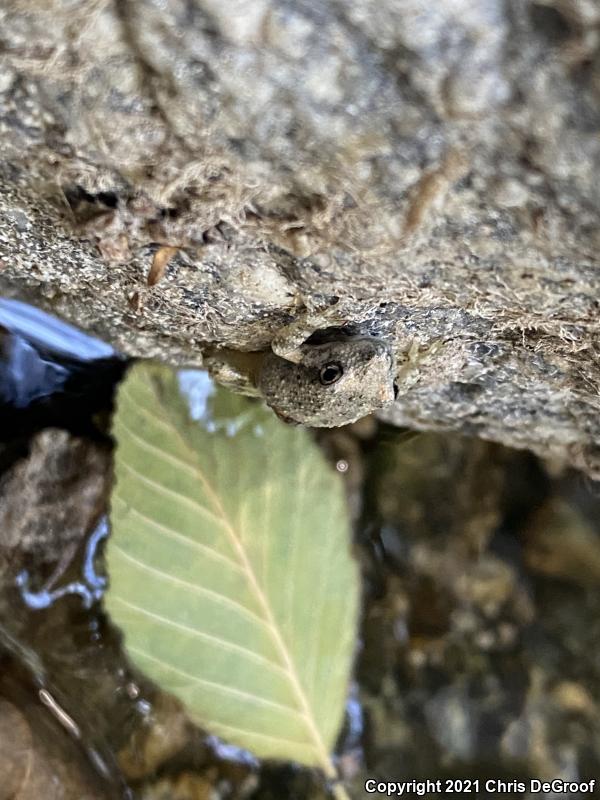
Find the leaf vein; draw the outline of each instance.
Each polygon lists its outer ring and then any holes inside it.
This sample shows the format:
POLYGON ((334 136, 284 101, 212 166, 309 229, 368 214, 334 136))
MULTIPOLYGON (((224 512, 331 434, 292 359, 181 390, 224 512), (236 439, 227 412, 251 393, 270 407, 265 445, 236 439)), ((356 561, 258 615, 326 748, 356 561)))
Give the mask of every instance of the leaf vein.
POLYGON ((222 730, 225 736, 232 734, 235 736, 239 734, 245 737, 253 737, 274 742, 278 745, 285 743, 296 747, 300 746, 309 748, 311 750, 315 751, 315 746, 311 743, 294 740, 281 736, 270 736, 270 735, 219 722, 215 722, 214 725, 222 730))
POLYGON ((121 418, 118 423, 118 429, 125 432, 130 439, 143 449, 160 457, 165 461, 178 468, 180 468, 196 477, 196 469, 190 464, 179 457, 156 446, 139 436, 126 425, 121 418))
POLYGON ((120 461, 121 465, 139 480, 144 483, 150 486, 165 497, 172 497, 183 502, 193 508, 206 518, 219 525, 226 526, 227 524, 226 520, 221 519, 208 509, 186 495, 166 487, 156 482, 140 473, 124 461, 120 461))
POLYGON ((264 619, 256 614, 240 603, 227 596, 209 589, 203 586, 183 580, 139 560, 121 548, 113 541, 111 547, 127 560, 143 570, 173 584, 182 586, 196 593, 209 597, 215 602, 224 606, 232 608, 253 621, 268 629, 268 625, 264 619))
POLYGON ((162 624, 179 629, 192 635, 210 642, 216 646, 239 653, 251 660, 256 662, 275 672, 286 674, 284 669, 278 664, 274 662, 257 652, 243 646, 219 637, 213 635, 194 627, 186 625, 158 614, 146 608, 133 604, 116 594, 112 594, 111 599, 118 602, 127 607, 162 624))
POLYGON ((147 516, 142 512, 119 496, 115 495, 114 499, 117 500, 125 506, 129 512, 136 516, 145 523, 153 527, 169 538, 173 538, 199 550, 214 559, 226 564, 240 573, 243 571, 239 563, 229 558, 217 550, 186 535, 147 516))
POLYGON ((297 709, 292 706, 282 704, 259 695, 202 678, 187 672, 149 653, 142 648, 129 644, 128 650, 136 653, 141 657, 147 659, 156 663, 167 670, 186 678, 190 679, 194 685, 205 686, 215 691, 238 698, 242 701, 265 707, 269 707, 303 719, 303 714, 297 709))

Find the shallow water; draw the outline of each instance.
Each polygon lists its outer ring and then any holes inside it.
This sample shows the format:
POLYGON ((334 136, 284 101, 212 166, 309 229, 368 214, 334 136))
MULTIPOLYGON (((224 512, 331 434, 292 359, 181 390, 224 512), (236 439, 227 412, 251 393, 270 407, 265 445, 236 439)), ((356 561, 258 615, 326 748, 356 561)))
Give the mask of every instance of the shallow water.
MULTIPOLYGON (((350 428, 318 432, 318 441, 346 481, 364 587, 363 622, 339 765, 356 798, 365 796, 364 778, 375 775, 385 780, 419 778, 552 779, 586 780, 600 773, 600 490, 573 471, 541 463, 531 455, 447 434, 412 435, 366 420, 350 428)), ((150 800, 251 797, 255 800, 324 797, 324 790, 313 774, 290 765, 266 765, 192 726, 183 709, 131 666, 122 650, 119 633, 102 609, 105 578, 102 554, 112 476, 110 413, 115 388, 128 363, 96 341, 31 309, 0 301, 0 397, 0 738, 0 797, 31 798, 143 798, 150 800)), ((194 416, 205 420, 211 384, 203 373, 180 375, 194 416)))

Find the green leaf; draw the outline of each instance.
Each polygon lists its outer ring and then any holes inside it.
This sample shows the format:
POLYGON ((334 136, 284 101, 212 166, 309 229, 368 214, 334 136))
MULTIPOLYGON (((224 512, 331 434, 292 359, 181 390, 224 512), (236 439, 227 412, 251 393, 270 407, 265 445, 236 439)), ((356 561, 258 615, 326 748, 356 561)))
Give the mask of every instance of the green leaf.
POLYGON ((106 548, 110 582, 105 605, 125 633, 125 645, 133 661, 156 682, 180 698, 197 721, 212 732, 263 757, 290 759, 323 769, 329 777, 335 774, 329 758, 342 718, 355 639, 358 586, 357 571, 349 550, 349 530, 343 486, 305 430, 285 426, 262 406, 203 382, 203 374, 178 373, 151 364, 133 367, 119 392, 114 427, 116 439, 116 483, 112 498, 112 535, 106 548))

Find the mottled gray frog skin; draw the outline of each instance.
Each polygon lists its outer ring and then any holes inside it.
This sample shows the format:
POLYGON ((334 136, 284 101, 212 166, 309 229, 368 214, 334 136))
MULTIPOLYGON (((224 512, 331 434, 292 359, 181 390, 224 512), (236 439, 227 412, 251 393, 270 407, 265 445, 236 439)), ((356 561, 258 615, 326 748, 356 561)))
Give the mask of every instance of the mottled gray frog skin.
POLYGON ((386 343, 373 337, 360 337, 329 342, 322 344, 303 344, 297 349, 294 361, 285 359, 273 353, 265 353, 257 377, 257 388, 268 405, 282 418, 313 427, 335 427, 351 423, 393 402, 395 397, 394 381, 395 367, 393 356, 386 343))

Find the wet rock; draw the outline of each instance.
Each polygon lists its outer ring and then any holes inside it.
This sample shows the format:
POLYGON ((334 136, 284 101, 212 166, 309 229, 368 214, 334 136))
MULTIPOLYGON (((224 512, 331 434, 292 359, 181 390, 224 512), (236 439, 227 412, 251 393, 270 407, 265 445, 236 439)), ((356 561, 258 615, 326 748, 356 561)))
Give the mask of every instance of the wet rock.
POLYGON ((64 572, 78 547, 99 521, 105 509, 110 475, 110 451, 108 447, 72 435, 65 431, 54 429, 47 429, 34 436, 29 447, 29 452, 0 477, 0 573, 6 575, 9 569, 14 577, 22 568, 33 569, 39 574, 54 566, 56 578, 64 572))
POLYGON ((44 726, 30 719, 14 705, 0 697, 0 740, 2 744, 0 759, 0 773, 2 777, 0 792, 1 800, 37 800, 42 797, 52 800, 108 800, 109 795, 104 792, 71 743, 58 737, 58 741, 42 734, 44 726))
POLYGON ((359 793, 366 777, 399 775, 420 780, 431 776, 521 779, 556 775, 567 780, 593 779, 600 763, 597 713, 600 696, 600 675, 596 655, 600 582, 594 566, 599 532, 597 488, 571 473, 558 470, 544 473, 529 457, 490 446, 483 455, 481 441, 441 435, 404 436, 387 431, 367 457, 363 547, 373 547, 357 668, 366 718, 365 767, 353 784, 359 793))
POLYGON ((564 579, 582 586, 600 587, 600 532, 597 526, 587 519, 580 509, 561 498, 552 498, 533 515, 524 535, 524 555, 530 569, 545 575, 564 579))
POLYGON ((401 363, 415 343, 425 354, 401 383, 398 400, 382 417, 397 425, 423 429, 451 429, 554 457, 600 476, 598 405, 598 264, 599 71, 597 17, 593 2, 442 2, 425 10, 420 2, 357 0, 349 4, 305 2, 291 8, 275 0, 241 0, 224 13, 219 3, 142 0, 113 4, 88 0, 75 9, 61 0, 25 0, 0 10, 2 36, 0 206, 0 292, 31 299, 112 342, 125 353, 199 364, 203 344, 245 349, 265 349, 281 326, 335 295, 349 323, 391 340, 401 363), (160 281, 148 286, 151 266, 160 247, 177 248, 160 281))
POLYGON ((0 799, 7 800, 18 796, 29 771, 32 747, 31 732, 25 719, 15 706, 4 700, 0 700, 0 739, 3 743, 2 753, 0 757, 0 775, 2 775, 2 787, 0 791, 0 799))
POLYGON ((142 800, 217 800, 218 796, 215 792, 213 782, 197 775, 185 773, 174 779, 165 778, 143 791, 141 795, 142 800))
POLYGON ((166 761, 184 748, 191 735, 191 725, 181 705, 171 696, 158 694, 148 716, 132 735, 126 746, 119 754, 119 762, 124 774, 128 779, 135 780, 151 775, 166 761))

